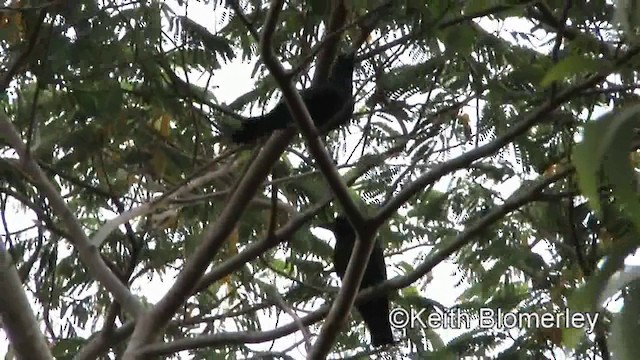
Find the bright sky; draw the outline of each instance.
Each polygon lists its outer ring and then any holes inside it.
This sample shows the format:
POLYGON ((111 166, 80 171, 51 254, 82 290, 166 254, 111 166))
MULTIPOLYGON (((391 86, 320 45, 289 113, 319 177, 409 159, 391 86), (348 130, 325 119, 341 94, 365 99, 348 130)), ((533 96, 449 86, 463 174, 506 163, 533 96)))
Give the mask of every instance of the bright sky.
MULTIPOLYGON (((219 87, 213 91, 220 101, 229 103, 253 88, 251 73, 254 64, 235 60, 215 72, 211 84, 219 87)), ((455 286, 461 282, 460 276, 456 275, 456 266, 450 261, 446 261, 432 271, 432 279, 425 291, 426 296, 447 306, 452 306, 456 304, 458 296, 465 290, 465 286, 455 286)), ((133 288, 139 296, 144 296, 149 302, 154 303, 162 297, 173 281, 174 274, 169 273, 161 279, 156 276, 149 282, 146 277, 139 278, 134 284, 133 288)), ((211 21, 211 2, 207 6, 203 3, 190 1, 189 17, 214 31, 217 20, 211 21)), ((529 29, 530 25, 518 20, 508 20, 500 24, 482 20, 481 25, 488 29, 500 29, 506 33, 514 29, 525 32, 529 29)), ((34 215, 16 211, 9 215, 10 230, 15 231, 33 224, 34 215)), ((292 335, 276 342, 275 349, 288 346, 293 341, 299 341, 303 339, 299 331, 292 335)), ((520 185, 515 179, 512 183, 498 189, 505 198, 514 191, 520 185)), ((446 341, 458 335, 461 331, 450 330, 438 332, 446 341)), ((330 232, 318 229, 312 231, 318 236, 325 239, 331 239, 330 232)), ((264 316, 265 321, 263 325, 266 330, 276 326, 275 319, 269 320, 264 316)), ((0 352, 6 351, 7 343, 6 338, 0 337, 0 352)), ((289 353, 296 358, 304 358, 304 348, 301 344, 299 348, 299 356, 289 353)), ((278 320, 280 325, 291 321, 287 315, 278 320)), ((390 276, 398 275, 399 271, 389 266, 390 276)), ((398 261, 401 256, 396 255, 388 260, 391 264, 398 261)), ((408 258, 413 259, 419 250, 423 252, 425 248, 412 252, 408 258)), ((95 330, 88 328, 83 335, 87 336, 95 330)), ((172 8, 178 11, 179 7, 171 0, 172 8)), ((270 344, 264 346, 250 346, 254 348, 261 348, 266 349, 270 344)), ((557 358, 563 358, 564 354, 556 354, 557 358)), ((474 117, 475 111, 469 111, 470 116, 474 117)), ((635 258, 631 263, 640 264, 635 258)), ((545 256, 545 250, 540 252, 545 256)), ((197 79, 190 80, 197 83, 197 79)))

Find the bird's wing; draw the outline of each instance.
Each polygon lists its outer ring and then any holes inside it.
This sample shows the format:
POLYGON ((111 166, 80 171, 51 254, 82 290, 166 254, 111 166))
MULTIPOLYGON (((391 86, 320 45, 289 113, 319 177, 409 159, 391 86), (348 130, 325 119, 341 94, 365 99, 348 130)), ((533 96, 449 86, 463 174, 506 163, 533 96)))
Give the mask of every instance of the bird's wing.
POLYGON ((389 303, 386 296, 378 297, 357 305, 357 309, 364 321, 371 335, 372 342, 374 346, 380 346, 388 344, 392 344, 394 340, 389 319, 389 303))
POLYGON ((336 246, 335 244, 333 258, 335 271, 339 276, 341 280, 344 277, 349 260, 351 256, 353 243, 349 244, 341 241, 336 241, 336 246))
POLYGON ((369 262, 365 271, 361 285, 362 288, 364 288, 379 284, 387 279, 386 265, 382 248, 375 244, 370 257, 369 262))

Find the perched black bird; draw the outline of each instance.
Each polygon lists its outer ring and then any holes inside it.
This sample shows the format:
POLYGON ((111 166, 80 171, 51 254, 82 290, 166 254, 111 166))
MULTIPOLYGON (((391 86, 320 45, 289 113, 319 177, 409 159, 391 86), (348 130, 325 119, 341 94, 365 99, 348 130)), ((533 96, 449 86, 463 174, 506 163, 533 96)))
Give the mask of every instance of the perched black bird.
MULTIPOLYGON (((328 80, 322 83, 303 90, 300 94, 317 128, 322 132, 328 132, 348 122, 352 116, 354 105, 352 97, 352 83, 354 64, 354 53, 338 55, 328 80)), ((285 128, 295 123, 283 98, 269 113, 261 116, 249 118, 241 123, 241 127, 230 135, 234 143, 241 144, 250 143, 266 135, 270 135, 273 131, 285 128)))
MULTIPOLYGON (((383 294, 367 301, 356 305, 356 307, 368 328, 371 335, 373 346, 380 346, 394 343, 394 340, 389 319, 389 300, 387 295, 383 294)), ((342 280, 345 274, 348 263, 351 256, 356 237, 355 231, 346 217, 340 215, 336 217, 332 223, 326 227, 335 233, 336 242, 333 258, 335 270, 342 280)), ((380 283, 387 279, 386 266, 382 249, 376 241, 373 249, 359 289, 363 289, 380 283)))

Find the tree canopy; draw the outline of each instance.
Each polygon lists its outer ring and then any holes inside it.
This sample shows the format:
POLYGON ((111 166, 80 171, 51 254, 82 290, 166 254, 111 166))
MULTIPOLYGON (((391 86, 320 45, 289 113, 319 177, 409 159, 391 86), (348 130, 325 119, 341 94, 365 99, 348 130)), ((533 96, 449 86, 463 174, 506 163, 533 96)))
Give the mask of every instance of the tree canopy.
POLYGON ((485 0, 452 1, 380 0, 71 1, 5 0, 0 10, 0 191, 0 310, 2 325, 10 344, 8 358, 50 359, 247 358, 461 358, 469 356, 509 359, 521 358, 634 359, 633 338, 639 329, 638 271, 624 262, 639 247, 640 203, 638 196, 638 69, 640 64, 639 11, 632 2, 485 0), (461 328, 453 337, 447 329, 415 323, 396 330, 397 346, 373 349, 361 318, 352 309, 354 302, 382 292, 391 294, 393 307, 422 315, 464 312, 475 322, 483 310, 540 315, 599 314, 592 332, 572 325, 461 328), (296 90, 323 81, 337 55, 357 51, 353 87, 355 111, 349 124, 320 137, 296 90), (228 135, 246 117, 267 112, 279 97, 285 100, 297 124, 253 145, 236 146, 228 135), (314 228, 339 213, 347 216, 359 236, 344 282, 338 282, 331 261, 333 244, 314 228), (218 99, 237 84, 211 80, 232 63, 254 63, 251 90, 227 103, 218 99), (384 248, 389 281, 358 293, 357 288, 375 240, 384 248), (462 290, 450 305, 434 300, 431 271, 449 260, 457 267, 449 288, 462 290), (613 296, 622 306, 606 306, 613 296))

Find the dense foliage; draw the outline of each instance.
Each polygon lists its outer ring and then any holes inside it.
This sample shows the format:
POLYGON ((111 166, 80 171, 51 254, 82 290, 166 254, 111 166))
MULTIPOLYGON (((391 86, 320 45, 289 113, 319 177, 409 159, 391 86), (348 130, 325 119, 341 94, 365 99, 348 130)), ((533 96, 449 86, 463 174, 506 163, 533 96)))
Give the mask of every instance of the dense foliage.
POLYGON ((457 359, 466 356, 510 358, 556 358, 566 351, 575 359, 633 358, 631 349, 638 325, 639 294, 633 284, 624 289, 622 315, 603 308, 594 332, 560 326, 486 329, 475 327, 456 332, 417 326, 395 333, 401 343, 391 349, 371 349, 362 321, 354 311, 339 332, 320 333, 321 326, 335 326, 335 316, 324 319, 340 288, 331 264, 332 243, 312 228, 341 212, 364 215, 359 234, 365 245, 373 228, 385 250, 390 281, 375 290, 392 292, 393 307, 441 313, 457 309, 476 316, 481 308, 536 314, 600 310, 602 293, 610 295, 636 277, 632 271, 614 275, 637 248, 640 213, 636 182, 638 52, 635 7, 625 1, 540 1, 288 0, 174 1, 10 0, 0 10, 0 105, 0 210, 1 216, 0 309, 11 352, 31 358, 146 358, 156 354, 172 358, 298 358, 307 355, 457 359), (301 89, 326 75, 337 53, 357 48, 359 62, 354 76, 355 112, 350 124, 322 138, 329 157, 304 136, 285 131, 254 147, 232 145, 227 133, 244 117, 270 109, 289 78, 301 89), (227 105, 217 97, 237 84, 211 81, 213 76, 237 61, 253 62, 254 87, 227 105), (449 259, 458 267, 448 286, 462 295, 446 305, 433 300, 430 272, 449 259), (268 46, 292 74, 284 74, 269 60, 268 46))

